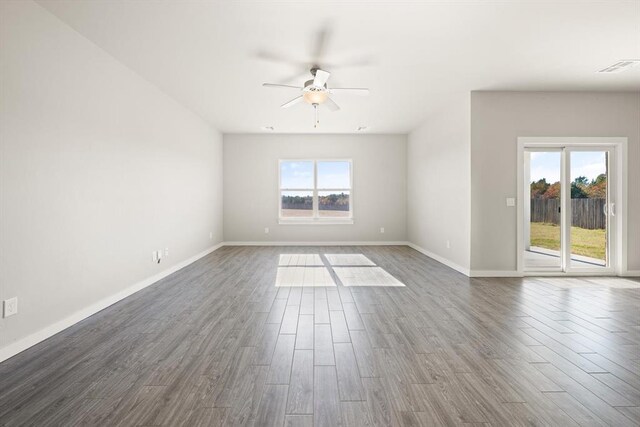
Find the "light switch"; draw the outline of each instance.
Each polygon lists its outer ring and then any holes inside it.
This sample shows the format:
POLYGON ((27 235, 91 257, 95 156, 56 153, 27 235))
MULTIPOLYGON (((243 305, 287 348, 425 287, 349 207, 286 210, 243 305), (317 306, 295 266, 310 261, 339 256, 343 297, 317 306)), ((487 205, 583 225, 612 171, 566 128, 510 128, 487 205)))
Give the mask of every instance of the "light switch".
POLYGON ((14 315, 18 313, 18 298, 14 297, 3 301, 3 317, 5 318, 14 315))
POLYGON ((514 207, 516 204, 516 199, 514 198, 506 198, 506 206, 510 207, 514 207))

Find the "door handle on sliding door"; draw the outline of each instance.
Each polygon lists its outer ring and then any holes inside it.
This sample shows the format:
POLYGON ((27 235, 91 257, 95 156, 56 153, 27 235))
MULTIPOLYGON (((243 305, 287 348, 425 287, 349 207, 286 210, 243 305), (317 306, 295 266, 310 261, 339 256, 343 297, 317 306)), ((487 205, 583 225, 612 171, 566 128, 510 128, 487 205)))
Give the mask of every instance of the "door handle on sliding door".
POLYGON ((603 211, 605 215, 606 216, 610 214, 611 216, 615 216, 615 211, 614 207, 615 205, 614 203, 610 203, 610 204, 605 203, 603 206, 603 211))

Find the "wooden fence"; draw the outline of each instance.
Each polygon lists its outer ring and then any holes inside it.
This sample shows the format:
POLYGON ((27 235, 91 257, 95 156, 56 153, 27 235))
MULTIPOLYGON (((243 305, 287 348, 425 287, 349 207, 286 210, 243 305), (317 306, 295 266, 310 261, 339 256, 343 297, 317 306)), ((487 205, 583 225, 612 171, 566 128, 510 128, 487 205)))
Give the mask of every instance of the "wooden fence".
MULTIPOLYGON (((314 209, 311 203, 289 203, 282 201, 282 209, 310 210, 314 209)), ((319 209, 322 210, 347 211, 349 211, 349 204, 320 204, 319 209)))
MULTIPOLYGON (((606 229, 606 216, 603 210, 607 199, 599 198, 577 198, 571 199, 572 217, 572 225, 578 227, 589 229, 606 229)), ((560 214, 559 210, 560 204, 560 199, 531 199, 531 222, 542 222, 547 223, 560 224, 560 214)))

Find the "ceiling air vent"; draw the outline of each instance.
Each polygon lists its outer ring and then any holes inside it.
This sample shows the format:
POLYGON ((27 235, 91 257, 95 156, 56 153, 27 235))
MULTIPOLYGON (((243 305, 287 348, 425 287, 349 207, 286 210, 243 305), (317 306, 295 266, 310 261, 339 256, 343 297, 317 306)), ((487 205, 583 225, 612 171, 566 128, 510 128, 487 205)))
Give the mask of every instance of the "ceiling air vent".
POLYGON ((597 72, 600 73, 617 73, 622 72, 631 68, 639 64, 640 64, 640 60, 622 60, 617 63, 597 72))

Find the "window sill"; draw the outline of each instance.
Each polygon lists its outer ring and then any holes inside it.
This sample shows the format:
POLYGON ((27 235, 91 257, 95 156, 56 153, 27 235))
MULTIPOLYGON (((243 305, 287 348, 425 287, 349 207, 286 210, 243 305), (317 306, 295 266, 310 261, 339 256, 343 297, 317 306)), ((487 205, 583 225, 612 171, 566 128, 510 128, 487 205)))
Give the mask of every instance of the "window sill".
POLYGON ((323 219, 316 218, 294 219, 284 218, 280 218, 278 222, 281 225, 349 225, 354 224, 354 220, 351 218, 331 219, 321 218, 323 219))

